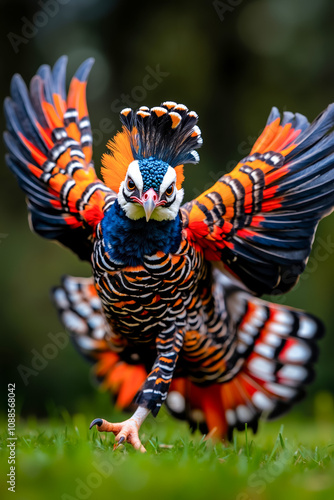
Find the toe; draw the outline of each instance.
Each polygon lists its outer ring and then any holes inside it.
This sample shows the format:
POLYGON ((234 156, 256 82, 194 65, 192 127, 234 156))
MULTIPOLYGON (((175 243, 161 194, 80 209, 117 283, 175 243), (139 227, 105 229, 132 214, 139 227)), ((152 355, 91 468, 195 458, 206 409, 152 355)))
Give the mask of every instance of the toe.
POLYGON ((145 453, 146 451, 139 438, 138 433, 137 431, 131 433, 128 438, 128 441, 135 449, 141 451, 139 452, 145 453))
POLYGON ((120 424, 115 424, 111 423, 104 419, 98 418, 92 421, 90 425, 90 430, 95 425, 97 426, 97 430, 100 432, 112 432, 116 434, 120 431, 120 424))
POLYGON ((92 421, 90 425, 90 429, 96 425, 99 432, 112 432, 116 435, 114 449, 116 449, 123 443, 127 441, 137 450, 145 454, 146 450, 139 439, 138 431, 138 427, 134 421, 130 419, 124 422, 115 424, 111 423, 104 419, 97 418, 92 421))

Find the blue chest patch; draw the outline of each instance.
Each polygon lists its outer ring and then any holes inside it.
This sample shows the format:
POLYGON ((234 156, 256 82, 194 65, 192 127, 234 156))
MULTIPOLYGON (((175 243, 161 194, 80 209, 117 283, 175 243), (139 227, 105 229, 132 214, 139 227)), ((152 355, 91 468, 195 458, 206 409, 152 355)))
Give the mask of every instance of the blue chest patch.
POLYGON ((127 266, 137 266, 142 264, 144 255, 152 255, 161 250, 166 254, 176 252, 181 242, 182 223, 178 215, 174 221, 163 221, 149 220, 147 223, 145 218, 134 220, 128 218, 116 200, 112 206, 106 213, 101 223, 102 232, 106 251, 111 259, 123 263, 127 266))
POLYGON ((160 186, 169 166, 165 161, 155 159, 154 157, 147 158, 149 159, 144 158, 139 160, 139 169, 142 175, 143 181, 143 192, 145 192, 152 187, 158 194, 160 186))

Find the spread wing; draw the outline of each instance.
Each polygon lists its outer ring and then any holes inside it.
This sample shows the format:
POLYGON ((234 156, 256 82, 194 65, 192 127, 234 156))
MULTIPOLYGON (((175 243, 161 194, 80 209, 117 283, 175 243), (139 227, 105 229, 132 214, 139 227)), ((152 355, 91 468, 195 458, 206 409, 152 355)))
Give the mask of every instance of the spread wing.
POLYGON ((89 260, 92 249, 92 238, 97 223, 101 220, 107 204, 114 199, 114 193, 97 178, 92 161, 92 137, 86 102, 86 85, 89 72, 94 61, 90 58, 80 66, 72 80, 66 97, 65 82, 67 58, 63 56, 56 63, 52 71, 49 66, 43 64, 32 79, 29 92, 20 75, 14 75, 11 84, 11 97, 6 98, 4 107, 8 131, 3 135, 8 151, 6 158, 7 164, 16 176, 20 186, 27 196, 27 202, 32 230, 44 237, 57 240, 74 251, 83 259, 89 260))
POLYGON ((284 293, 293 287, 306 265, 319 221, 333 210, 334 200, 334 136, 331 130, 334 124, 334 104, 331 104, 311 125, 303 115, 285 112, 282 120, 277 109, 273 107, 266 126, 247 157, 242 160, 229 174, 223 176, 208 190, 192 201, 184 205, 181 210, 188 239, 203 249, 206 259, 220 263, 229 272, 243 281, 246 286, 255 293, 284 293))

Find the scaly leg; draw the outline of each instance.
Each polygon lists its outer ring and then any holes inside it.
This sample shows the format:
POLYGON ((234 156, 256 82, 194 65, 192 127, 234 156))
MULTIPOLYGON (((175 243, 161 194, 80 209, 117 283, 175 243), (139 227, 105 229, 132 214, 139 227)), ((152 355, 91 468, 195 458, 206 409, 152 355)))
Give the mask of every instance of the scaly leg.
POLYGON ((98 432, 113 432, 116 437, 116 442, 119 444, 114 448, 126 441, 133 445, 133 447, 143 453, 146 451, 139 438, 138 432, 140 427, 150 412, 147 408, 139 406, 130 419, 120 423, 111 423, 106 420, 99 418, 93 420, 90 425, 90 429, 96 424, 98 432))

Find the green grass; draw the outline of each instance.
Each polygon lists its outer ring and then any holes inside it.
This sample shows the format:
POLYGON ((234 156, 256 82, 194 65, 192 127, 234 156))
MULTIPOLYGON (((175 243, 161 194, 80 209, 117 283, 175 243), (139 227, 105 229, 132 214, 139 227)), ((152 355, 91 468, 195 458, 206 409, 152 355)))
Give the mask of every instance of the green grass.
MULTIPOLYGON (((321 415, 310 420, 294 417, 270 423, 262 423, 259 433, 255 437, 251 431, 235 434, 233 443, 226 445, 205 440, 199 433, 191 434, 186 424, 175 421, 164 412, 155 419, 149 418, 142 428, 141 437, 147 449, 147 454, 140 454, 127 445, 113 451, 113 435, 88 430, 90 419, 98 415, 90 410, 87 414, 79 413, 71 417, 66 413, 41 421, 32 418, 18 421, 16 432, 17 437, 16 466, 16 500, 63 499, 154 499, 161 500, 182 499, 199 499, 256 500, 277 499, 282 500, 334 499, 334 437, 333 418, 321 415)), ((7 440, 7 432, 2 433, 0 457, 2 480, 9 470, 7 440)), ((11 498, 6 485, 2 482, 1 498, 11 498)), ((118 420, 125 415, 114 414, 113 418, 118 420)), ((1 418, 2 429, 6 428, 5 419, 1 418)))

